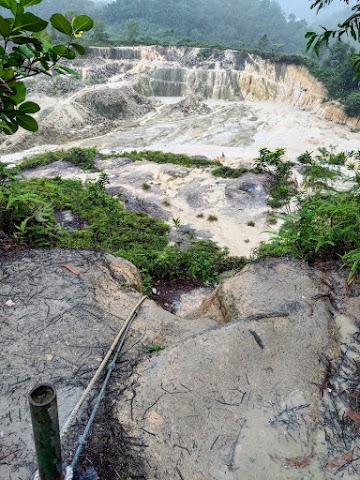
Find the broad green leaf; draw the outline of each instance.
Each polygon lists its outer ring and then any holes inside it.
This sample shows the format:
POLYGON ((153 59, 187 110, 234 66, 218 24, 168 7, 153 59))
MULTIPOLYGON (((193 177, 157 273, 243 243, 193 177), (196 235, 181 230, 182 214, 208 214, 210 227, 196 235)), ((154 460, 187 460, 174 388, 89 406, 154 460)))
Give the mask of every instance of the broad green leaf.
POLYGON ((38 4, 42 2, 42 0, 20 0, 20 4, 25 7, 26 7, 38 4))
POLYGON ((16 82, 13 88, 13 90, 15 93, 10 97, 18 104, 24 101, 26 97, 26 88, 24 83, 22 82, 16 82))
POLYGON ((55 68, 56 71, 60 73, 66 73, 70 74, 75 77, 79 77, 79 73, 74 70, 68 67, 63 66, 59 66, 55 68))
POLYGON ((79 33, 84 31, 88 31, 92 29, 94 25, 94 23, 92 19, 86 15, 79 15, 72 20, 72 25, 74 32, 75 33, 79 33))
POLYGON ((16 121, 18 122, 19 126, 29 131, 34 132, 38 130, 38 124, 36 120, 32 117, 26 114, 17 114, 16 121))
POLYGON ((43 30, 39 32, 34 32, 31 36, 31 37, 39 40, 44 43, 45 42, 47 42, 51 44, 52 40, 51 36, 45 31, 47 30, 43 30))
POLYGON ((19 36, 13 37, 12 35, 11 40, 12 42, 19 45, 30 44, 28 43, 33 43, 33 40, 26 36, 19 36))
POLYGON ((0 17, 0 33, 3 37, 7 37, 11 32, 12 26, 10 22, 1 16, 0 17))
POLYGON ((70 44, 80 55, 84 55, 86 52, 85 53, 85 48, 81 45, 74 43, 70 43, 70 44))
POLYGON ((48 71, 50 68, 49 64, 48 63, 44 58, 40 58, 40 62, 41 64, 44 69, 44 70, 48 71))
POLYGON ((8 69, 0 72, 0 78, 1 78, 7 82, 13 78, 14 77, 14 73, 12 69, 8 69))
POLYGON ((15 27, 20 30, 25 30, 33 32, 39 32, 43 30, 48 26, 48 22, 33 14, 28 12, 17 16, 15 20, 15 27))
POLYGON ((12 2, 10 1, 12 0, 0 0, 0 6, 8 9, 11 9, 11 6, 10 6, 12 2))
POLYGON ((1 119, 1 114, 0 116, 0 132, 3 132, 8 135, 12 135, 14 133, 10 127, 5 121, 1 119))
POLYGON ((53 49, 56 53, 58 55, 65 58, 70 59, 74 59, 76 56, 75 52, 74 52, 70 49, 64 45, 56 45, 53 49))
POLYGON ((11 10, 14 15, 15 16, 24 14, 24 7, 21 5, 17 3, 16 2, 16 6, 14 5, 11 10))
POLYGON ((67 48, 65 45, 55 45, 53 48, 53 49, 56 53, 58 55, 62 55, 66 52, 67 48))
POLYGON ((69 36, 73 35, 72 34, 72 27, 70 23, 63 15, 59 14, 53 14, 50 18, 51 25, 57 30, 69 36))
POLYGON ((3 7, 12 11, 13 14, 16 15, 18 5, 15 0, 0 0, 0 7, 3 7))
POLYGON ((9 121, 5 121, 4 123, 6 124, 7 128, 4 129, 4 133, 7 135, 11 135, 15 133, 18 129, 18 127, 17 123, 9 121))
POLYGON ((29 114, 30 113, 37 113, 40 109, 40 108, 38 104, 34 102, 29 101, 23 103, 19 106, 19 110, 20 112, 29 114))
POLYGON ((17 47, 18 51, 20 51, 26 58, 31 59, 34 57, 34 52, 26 45, 19 45, 21 46, 17 47))

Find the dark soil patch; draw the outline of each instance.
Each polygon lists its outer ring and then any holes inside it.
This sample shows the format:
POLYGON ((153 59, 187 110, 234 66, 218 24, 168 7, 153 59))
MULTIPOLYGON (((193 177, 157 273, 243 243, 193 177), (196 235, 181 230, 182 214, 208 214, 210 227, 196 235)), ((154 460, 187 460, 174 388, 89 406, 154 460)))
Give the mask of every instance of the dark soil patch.
POLYGON ((152 299, 163 308, 168 311, 172 313, 176 313, 177 308, 179 304, 181 295, 184 293, 188 293, 197 288, 205 286, 200 282, 196 280, 185 280, 177 279, 172 281, 160 280, 153 283, 153 285, 156 290, 153 294, 152 299))
POLYGON ((25 245, 24 242, 17 239, 5 233, 4 231, 0 230, 0 255, 6 253, 14 253, 24 249, 25 245))

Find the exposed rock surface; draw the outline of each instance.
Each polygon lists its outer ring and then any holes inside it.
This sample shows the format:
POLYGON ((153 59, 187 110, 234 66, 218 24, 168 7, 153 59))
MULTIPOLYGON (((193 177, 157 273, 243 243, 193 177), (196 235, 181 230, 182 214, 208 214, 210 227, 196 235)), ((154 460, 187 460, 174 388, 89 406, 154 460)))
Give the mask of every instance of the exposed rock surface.
MULTIPOLYGON (((360 355, 356 345, 337 330, 336 317, 341 317, 342 329, 357 330, 354 318, 360 307, 359 287, 354 286, 347 292, 341 287, 342 275, 329 272, 324 282, 323 273, 295 260, 264 259, 249 266, 217 289, 189 319, 174 316, 147 300, 142 306, 133 324, 124 354, 114 373, 105 402, 105 412, 93 429, 90 443, 80 461, 82 467, 91 461, 104 478, 114 478, 115 472, 140 478, 166 480, 170 478, 209 479, 332 479, 340 467, 343 478, 351 480, 358 465, 355 452, 359 446, 356 425, 347 415, 347 409, 356 410, 356 399, 347 401, 342 393, 351 391, 341 378, 344 358, 353 385, 360 380, 351 369, 360 355), (332 364, 331 388, 323 387, 327 369, 324 357, 332 364), (144 353, 144 345, 157 344, 166 348, 155 354, 144 353), (354 358, 351 364, 349 355, 337 341, 338 336, 347 341, 354 358), (343 402, 343 414, 338 399, 343 402)), ((129 263, 99 252, 80 251, 38 250, 0 258, 2 344, 0 396, 3 463, 0 467, 1 477, 13 480, 28 477, 35 467, 26 397, 31 387, 39 381, 52 381, 58 388, 61 424, 66 419, 123 322, 141 295, 130 287, 140 288, 138 272, 129 263)), ((64 444, 64 457, 68 461, 88 413, 83 412, 83 417, 72 429, 64 444)))
POLYGON ((39 114, 40 132, 30 135, 23 131, 2 141, 2 153, 10 153, 38 145, 67 144, 77 139, 85 140, 116 130, 114 138, 92 138, 96 145, 102 144, 109 148, 132 148, 160 146, 174 148, 180 143, 242 148, 256 144, 256 150, 266 145, 271 146, 268 139, 258 146, 259 137, 269 132, 276 146, 290 147, 293 134, 298 138, 297 145, 303 144, 303 151, 319 144, 347 145, 340 148, 357 149, 351 142, 351 129, 359 129, 359 120, 346 117, 339 104, 324 102, 327 94, 323 86, 302 66, 272 63, 257 56, 230 50, 220 51, 195 48, 146 46, 140 47, 92 48, 90 57, 77 60, 73 67, 80 71, 81 81, 74 82, 60 77, 30 85, 33 97, 43 108, 39 114), (348 127, 337 127, 338 133, 327 140, 324 131, 329 120, 348 127), (308 130, 309 123, 316 124, 311 134, 301 133, 307 142, 298 137, 304 128, 308 130), (280 132, 279 141, 271 130, 275 127, 280 132), (145 96, 158 97, 158 101, 153 103, 145 96), (169 107, 168 103, 178 103, 169 107), (310 119, 305 119, 307 111, 310 119))
MULTIPOLYGON (((86 387, 99 364, 133 307, 141 297, 141 282, 138 270, 128 261, 99 252, 83 251, 35 250, 0 257, 0 312, 1 346, 0 367, 2 374, 0 378, 0 413, 1 449, 0 478, 10 480, 30 480, 30 475, 35 469, 34 452, 27 395, 33 386, 40 382, 52 382, 57 388, 61 427, 86 387)), ((215 323, 209 319, 197 323, 182 320, 161 309, 153 301, 146 301, 143 305, 132 330, 127 348, 135 343, 130 358, 134 359, 144 354, 144 345, 156 342, 162 344, 190 336, 197 332, 206 330, 215 323)), ((74 443, 83 426, 82 422, 74 424, 64 442, 64 461, 73 451, 74 443)), ((102 418, 103 424, 107 422, 107 418, 102 418)))
POLYGON ((92 91, 91 90, 80 95, 76 98, 76 102, 85 107, 88 111, 90 115, 94 115, 111 120, 118 120, 131 119, 145 114, 154 108, 153 107, 151 101, 139 94, 129 87, 124 87, 121 89, 112 89, 104 86, 103 88, 92 91))
MULTIPOLYGON (((267 189, 268 175, 257 175, 248 172, 237 179, 214 177, 209 168, 189 168, 168 164, 161 165, 148 161, 132 161, 126 158, 109 157, 105 160, 97 160, 96 165, 99 170, 104 171, 109 175, 110 183, 107 189, 111 195, 118 195, 126 209, 133 211, 142 211, 169 222, 178 217, 182 226, 187 225, 195 237, 215 240, 221 247, 227 247, 232 255, 248 256, 261 240, 266 240, 272 227, 267 225, 268 207, 267 189)), ((82 180, 97 179, 99 174, 84 172, 79 168, 63 162, 56 162, 45 167, 34 168, 24 173, 25 177, 55 177, 60 175, 64 178, 78 178, 82 180)))

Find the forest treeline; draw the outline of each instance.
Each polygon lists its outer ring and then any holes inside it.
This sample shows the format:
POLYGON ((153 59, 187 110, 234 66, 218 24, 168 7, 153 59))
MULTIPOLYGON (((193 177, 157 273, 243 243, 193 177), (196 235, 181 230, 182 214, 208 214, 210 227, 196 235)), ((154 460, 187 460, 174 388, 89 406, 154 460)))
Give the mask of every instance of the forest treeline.
POLYGON ((277 2, 269 0, 229 0, 225 2, 221 0, 156 0, 118 0, 108 3, 98 3, 88 0, 44 0, 41 5, 41 13, 44 17, 57 11, 76 10, 83 12, 104 23, 107 34, 114 38, 134 37, 139 38, 151 38, 160 41, 173 41, 186 38, 209 44, 223 44, 236 48, 256 48, 259 44, 264 46, 268 49, 280 49, 287 52, 300 53, 304 52, 305 42, 304 36, 308 27, 305 20, 297 19, 295 15, 286 16, 277 2), (263 39, 265 34, 268 40, 265 45, 263 39))

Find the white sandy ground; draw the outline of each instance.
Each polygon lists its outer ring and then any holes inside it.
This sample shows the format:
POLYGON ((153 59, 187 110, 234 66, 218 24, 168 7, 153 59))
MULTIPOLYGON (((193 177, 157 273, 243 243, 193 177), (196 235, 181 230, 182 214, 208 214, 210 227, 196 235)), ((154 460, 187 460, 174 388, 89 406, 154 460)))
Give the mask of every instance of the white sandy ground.
MULTIPOLYGON (((177 118, 168 115, 168 104, 179 102, 182 98, 153 98, 157 103, 157 109, 138 120, 122 123, 121 127, 104 135, 71 142, 65 145, 42 145, 28 150, 0 156, 0 162, 17 162, 31 154, 62 148, 95 146, 105 153, 136 149, 159 150, 205 156, 211 159, 218 159, 223 163, 234 167, 242 164, 250 166, 261 148, 285 148, 287 157, 293 160, 306 150, 316 151, 319 146, 335 146, 340 150, 360 150, 360 134, 343 125, 328 121, 311 112, 283 103, 272 101, 206 101, 212 112, 206 115, 177 118)), ((139 198, 170 201, 172 218, 180 218, 181 222, 199 230, 211 230, 213 240, 229 248, 231 254, 248 256, 259 243, 270 236, 266 231, 277 230, 266 223, 268 208, 264 206, 245 213, 241 206, 227 208, 225 196, 225 181, 220 178, 214 178, 209 171, 190 170, 185 178, 171 178, 162 174, 162 166, 138 163, 124 167, 117 172, 111 169, 111 186, 124 184, 126 173, 138 171, 139 176, 151 172, 151 191, 145 192, 141 187, 142 183, 127 184, 126 188, 139 198), (185 186, 196 179, 202 186, 206 186, 208 206, 204 212, 192 208, 179 193, 185 186), (208 215, 216 215, 219 221, 211 222, 207 221, 208 215), (248 227, 247 221, 255 221, 255 227, 248 227), (199 213, 204 213, 204 218, 198 218, 199 213)), ((51 108, 57 102, 71 107, 71 100, 74 96, 54 99, 43 95, 36 98, 43 108, 51 108)), ((55 174, 68 178, 97 178, 97 174, 89 174, 73 168, 55 174)), ((35 175, 47 175, 47 173, 37 170, 35 175)), ((118 87, 114 81, 111 87, 118 87)))

